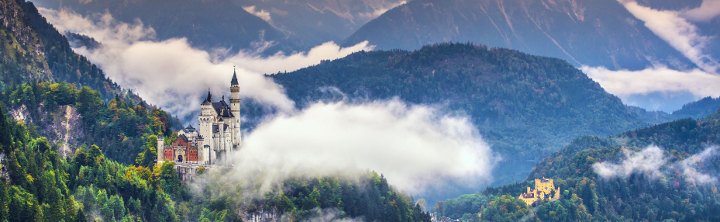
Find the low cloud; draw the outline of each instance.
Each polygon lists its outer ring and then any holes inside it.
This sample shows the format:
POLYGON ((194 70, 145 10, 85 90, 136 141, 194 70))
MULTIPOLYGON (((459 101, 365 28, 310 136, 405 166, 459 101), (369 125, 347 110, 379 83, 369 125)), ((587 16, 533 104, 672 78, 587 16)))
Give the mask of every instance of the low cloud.
POLYGON ((720 15, 720 0, 704 0, 700 6, 696 8, 683 11, 681 14, 683 17, 693 21, 704 22, 708 21, 720 15))
POLYGON ((668 175, 672 172, 677 172, 677 175, 681 175, 689 182, 696 184, 705 184, 717 182, 717 177, 699 171, 701 164, 710 158, 718 155, 718 146, 710 146, 701 152, 681 160, 670 163, 670 158, 665 155, 663 150, 655 145, 651 145, 638 152, 624 150, 624 159, 617 163, 601 162, 592 165, 594 172, 599 176, 605 179, 616 178, 627 178, 633 174, 644 174, 654 178, 662 177, 668 175))
POLYGON ((389 183, 404 191, 414 194, 419 194, 431 187, 441 187, 446 182, 452 181, 475 185, 488 183, 492 178, 490 172, 499 158, 484 141, 467 118, 443 115, 437 108, 417 105, 410 106, 396 99, 388 101, 379 101, 362 104, 351 104, 344 102, 314 104, 303 110, 290 114, 283 114, 261 124, 245 138, 242 149, 234 155, 231 162, 236 163, 235 171, 227 179, 240 181, 260 172, 264 176, 262 189, 267 189, 289 177, 308 176, 358 175, 368 171, 375 171, 385 175, 389 183))
POLYGON ((253 5, 249 6, 242 7, 245 11, 260 18, 269 23, 271 23, 271 17, 270 12, 269 12, 265 10, 259 10, 253 5))
POLYGON ((82 16, 69 11, 40 8, 40 12, 57 28, 62 32, 66 31, 88 35, 103 44, 97 49, 75 48, 76 52, 87 57, 92 62, 100 66, 110 78, 125 88, 131 89, 147 100, 181 117, 188 117, 198 110, 201 98, 209 88, 218 99, 224 94, 229 94, 229 84, 233 71, 232 67, 236 64, 242 97, 251 98, 260 103, 284 112, 291 112, 294 108, 294 104, 284 93, 283 88, 262 74, 286 71, 293 71, 311 65, 317 64, 323 60, 340 58, 357 51, 373 49, 365 42, 346 48, 342 48, 331 42, 320 45, 305 53, 298 53, 287 55, 281 53, 267 57, 260 57, 253 53, 243 52, 227 56, 228 50, 219 49, 209 52, 194 48, 184 38, 159 41, 155 39, 155 31, 138 20, 132 24, 118 22, 109 13, 86 16, 82 16))
MULTIPOLYGON (((705 53, 706 45, 713 38, 699 34, 698 28, 686 19, 682 17, 682 13, 678 11, 658 10, 643 6, 632 0, 619 0, 630 13, 640 20, 644 22, 645 26, 659 37, 664 40, 703 70, 714 73, 717 72, 720 65, 717 61, 705 53)), ((716 9, 702 10, 699 12, 687 14, 707 15, 706 11, 714 12, 716 9)), ((718 4, 704 2, 703 6, 710 4, 718 4)))
POLYGON ((691 92, 695 97, 695 99, 709 96, 714 97, 720 96, 720 91, 716 90, 720 83, 720 75, 706 72, 699 69, 684 71, 673 70, 663 66, 658 66, 637 71, 623 70, 609 70, 603 67, 594 67, 582 66, 581 70, 591 78, 596 81, 608 92, 618 96, 624 100, 634 95, 642 94, 643 95, 654 93, 679 92, 691 92))
POLYGON ((662 175, 660 168, 666 164, 667 160, 663 153, 663 150, 656 146, 650 146, 638 152, 635 152, 624 150, 624 159, 617 163, 602 162, 596 163, 592 165, 594 172, 603 178, 611 178, 615 177, 626 178, 635 173, 640 173, 648 175, 652 177, 658 177, 662 175))
POLYGON ((681 171, 685 177, 687 181, 699 184, 713 183, 717 181, 717 178, 707 174, 698 171, 698 166, 703 162, 714 156, 718 155, 718 146, 713 146, 707 148, 702 152, 691 156, 679 162, 675 167, 681 171))

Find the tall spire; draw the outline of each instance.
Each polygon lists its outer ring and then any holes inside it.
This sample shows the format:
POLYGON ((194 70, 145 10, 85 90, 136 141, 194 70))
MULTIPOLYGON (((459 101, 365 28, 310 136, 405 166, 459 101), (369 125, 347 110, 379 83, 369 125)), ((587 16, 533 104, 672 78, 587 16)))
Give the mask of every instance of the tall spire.
POLYGON ((210 104, 214 101, 212 101, 212 97, 209 87, 208 89, 208 93, 206 99, 203 101, 202 105, 210 104))
POLYGON ((231 85, 237 85, 239 84, 237 78, 235 67, 234 65, 233 68, 233 74, 231 82, 231 85))

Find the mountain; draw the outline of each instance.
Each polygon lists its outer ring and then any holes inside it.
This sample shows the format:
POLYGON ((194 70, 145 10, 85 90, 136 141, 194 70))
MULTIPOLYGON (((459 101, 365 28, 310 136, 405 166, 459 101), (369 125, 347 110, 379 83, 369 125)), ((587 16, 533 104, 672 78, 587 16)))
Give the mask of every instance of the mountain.
POLYGON ((258 51, 267 54, 273 54, 278 51, 291 52, 298 50, 298 46, 287 38, 286 34, 278 30, 262 19, 249 13, 243 9, 244 4, 238 1, 208 0, 154 1, 150 0, 128 1, 100 0, 87 1, 79 0, 64 1, 54 0, 37 0, 37 4, 42 7, 57 9, 66 8, 84 15, 90 15, 108 12, 115 18, 122 22, 133 23, 138 19, 155 30, 157 39, 163 40, 173 38, 187 38, 191 45, 209 50, 215 48, 229 49, 233 51, 245 50, 252 52, 258 51))
MULTIPOLYGON (((61 76, 53 72, 53 66, 74 68, 81 57, 76 55, 66 60, 45 60, 61 46, 68 46, 67 40, 50 26, 45 26, 33 5, 22 0, 0 0, 0 18, 3 23, 4 50, 16 50, 11 55, 3 54, 3 67, 17 67, 22 73, 8 72, 3 74, 3 89, 0 98, 0 221, 18 222, 27 221, 244 221, 267 216, 302 221, 334 215, 331 219, 360 218, 376 221, 430 221, 429 215, 408 196, 395 190, 382 175, 370 172, 346 180, 338 177, 289 178, 264 191, 233 189, 216 177, 227 177, 228 169, 202 168, 197 174, 210 185, 202 187, 181 181, 174 163, 155 164, 157 135, 163 135, 170 140, 178 135, 170 131, 174 121, 166 112, 150 106, 129 93, 115 95, 108 101, 102 99, 101 93, 86 86, 51 82, 61 76), (45 42, 58 43, 51 50, 42 51, 51 46, 45 42)), ((91 39, 74 35, 84 43, 92 43, 91 39)), ((76 77, 83 77, 82 69, 78 69, 76 77)), ((96 74, 103 75, 98 69, 96 74)))
POLYGON ((638 107, 630 106, 629 108, 635 112, 644 122, 655 124, 686 118, 703 118, 719 110, 720 108, 720 98, 705 97, 699 100, 685 104, 682 108, 671 113, 667 113, 662 111, 648 111, 638 107))
POLYGON ((720 109, 720 97, 716 98, 706 97, 694 102, 683 105, 682 109, 673 112, 672 115, 678 119, 683 118, 701 118, 712 114, 716 112, 720 109))
POLYGON ((179 121, 163 111, 144 102, 139 96, 121 89, 117 84, 106 78, 103 72, 84 57, 73 52, 67 39, 62 35, 42 17, 32 3, 19 0, 0 0, 0 19, 3 25, 0 30, 2 45, 4 52, 0 70, 1 76, 0 102, 17 121, 24 123, 32 135, 47 137, 51 143, 61 144, 59 153, 64 157, 68 156, 80 147, 96 144, 113 148, 105 149, 106 155, 117 161, 128 163, 134 162, 136 155, 142 151, 146 134, 165 134, 169 136, 172 129, 179 127, 179 121))
POLYGON ((525 177, 533 165, 543 157, 576 137, 583 135, 608 135, 645 125, 642 121, 616 97, 605 92, 600 86, 570 64, 560 59, 529 55, 518 51, 465 44, 447 44, 427 46, 415 51, 392 50, 388 51, 358 52, 341 59, 329 61, 293 72, 269 75, 285 88, 287 94, 300 108, 316 101, 346 99, 352 102, 389 99, 396 97, 412 104, 429 104, 442 106, 451 113, 468 115, 493 149, 502 155, 503 161, 494 173, 497 184, 511 182, 525 177))
POLYGON ((0 2, 0 48, 1 52, 0 57, 0 89, 4 90, 11 85, 35 81, 44 81, 67 82, 82 86, 87 86, 100 91, 103 98, 108 99, 121 92, 120 87, 108 79, 100 69, 91 63, 84 57, 74 53, 66 39, 59 33, 39 14, 32 3, 18 0, 5 0, 0 2))
POLYGON ((259 14, 265 12, 270 23, 276 27, 289 35, 289 37, 305 48, 313 47, 325 42, 330 41, 340 42, 345 38, 349 36, 367 22, 377 17, 386 11, 406 1, 398 0, 366 0, 354 1, 332 0, 310 0, 298 1, 276 0, 244 0, 242 4, 246 7, 254 7, 253 10, 259 14))
POLYGON ((645 27, 643 22, 631 15, 621 4, 614 0, 457 0, 450 1, 440 0, 416 0, 393 9, 366 24, 343 42, 347 45, 367 40, 381 49, 417 49, 423 45, 449 41, 460 42, 472 42, 489 46, 515 49, 533 54, 562 58, 574 65, 604 66, 613 69, 642 69, 657 63, 667 64, 671 67, 683 69, 694 67, 693 63, 645 27))
POLYGON ((442 217, 472 220, 506 220, 522 217, 540 221, 641 220, 664 221, 670 220, 711 221, 720 219, 714 212, 720 209, 720 197, 717 193, 717 176, 720 169, 717 147, 713 147, 720 139, 720 111, 701 119, 684 119, 629 131, 609 137, 580 137, 559 151, 545 158, 534 168, 527 181, 491 188, 479 193, 465 195, 440 202, 435 210, 442 217), (536 204, 531 212, 522 201, 517 209, 502 208, 518 201, 516 197, 532 184, 531 179, 544 178, 555 178, 555 185, 562 190, 560 200, 536 204), (603 171, 597 170, 609 166, 615 170, 603 171), (476 218, 480 212, 483 218, 476 218))

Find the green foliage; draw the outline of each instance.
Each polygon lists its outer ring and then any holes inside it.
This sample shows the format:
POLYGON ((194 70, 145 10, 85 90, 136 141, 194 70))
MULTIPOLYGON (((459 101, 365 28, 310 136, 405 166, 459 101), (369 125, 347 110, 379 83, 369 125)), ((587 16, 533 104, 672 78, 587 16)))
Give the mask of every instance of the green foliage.
POLYGON ((82 86, 87 86, 100 91, 104 98, 109 99, 116 93, 121 91, 119 86, 108 79, 99 68, 92 64, 84 57, 74 53, 66 39, 40 15, 32 3, 21 0, 0 1, 0 19, 5 25, 0 26, 0 90, 4 90, 8 86, 31 82, 35 80, 46 81, 67 82, 82 86))
MULTIPOLYGON (((636 220, 661 221, 714 221, 720 219, 714 212, 720 211, 720 197, 715 183, 702 184, 687 180, 683 174, 670 167, 664 175, 658 177, 637 172, 628 177, 604 178, 598 176, 594 171, 592 165, 601 161, 616 161, 627 158, 624 153, 628 151, 636 152, 652 144, 664 148, 670 165, 702 151, 720 139, 720 111, 705 118, 697 120, 684 119, 626 132, 606 138, 592 137, 582 137, 575 140, 563 149, 548 156, 534 168, 528 179, 543 177, 555 178, 555 185, 562 190, 560 200, 556 201, 538 203, 536 208, 525 214, 529 220, 544 221, 585 221, 596 220, 607 221, 636 220)), ((484 203, 488 194, 517 196, 524 191, 516 190, 517 184, 488 189, 481 193, 448 200, 439 205, 438 215, 457 219, 462 215, 477 212, 484 207, 482 219, 486 218, 485 210, 494 207, 492 203, 484 203), (463 204, 469 202, 475 203, 471 207, 463 208, 463 204), (446 209, 460 209, 455 211, 446 209)), ((720 157, 712 156, 697 167, 700 172, 716 176, 720 170, 720 157)), ((494 220, 515 219, 517 215, 509 215, 490 219, 494 220)))
MULTIPOLYGON (((109 147, 103 151, 109 158, 125 163, 135 163, 149 167, 156 158, 155 143, 151 142, 158 135, 170 135, 172 126, 178 122, 167 113, 143 102, 133 103, 129 95, 124 98, 117 96, 106 104, 101 98, 100 93, 87 87, 77 89, 73 84, 59 83, 34 83, 32 84, 23 84, 9 87, 7 91, 0 94, 0 102, 4 104, 11 109, 20 110, 24 107, 30 113, 27 123, 31 128, 48 129, 53 123, 54 115, 65 116, 65 106, 73 107, 81 117, 81 122, 77 123, 82 130, 82 135, 72 135, 79 137, 76 146, 96 144, 102 147, 109 147), (135 157, 139 154, 143 154, 138 163, 135 157)), ((51 130, 44 130, 37 133, 42 136, 54 137, 58 136, 51 130)))
POLYGON ((491 202, 486 208, 482 210, 482 214, 480 218, 483 220, 492 221, 517 221, 529 212, 529 209, 525 203, 515 197, 508 195, 504 195, 497 198, 491 202))
POLYGON ((149 167, 153 165, 157 158, 158 153, 157 152, 157 141, 158 137, 155 135, 151 135, 147 137, 145 145, 145 149, 143 152, 139 153, 135 160, 135 164, 141 166, 149 167))
POLYGON ((296 179, 292 179, 285 182, 283 191, 269 194, 272 198, 271 206, 277 207, 280 212, 288 213, 294 218, 301 220, 315 216, 318 209, 336 208, 342 212, 341 216, 354 217, 362 217, 369 221, 429 221, 429 216, 421 210, 419 206, 414 204, 411 198, 395 191, 388 185, 384 177, 375 173, 370 173, 367 178, 363 179, 358 183, 336 178, 296 179))

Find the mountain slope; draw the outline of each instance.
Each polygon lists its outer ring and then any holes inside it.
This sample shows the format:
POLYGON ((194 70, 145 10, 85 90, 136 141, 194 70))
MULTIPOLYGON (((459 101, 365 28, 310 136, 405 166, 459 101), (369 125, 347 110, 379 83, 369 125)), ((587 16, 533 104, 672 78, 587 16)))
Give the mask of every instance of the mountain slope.
POLYGON ((387 10, 404 2, 400 0, 359 0, 355 1, 337 0, 311 0, 297 1, 275 0, 244 0, 243 6, 256 6, 255 11, 262 11, 266 12, 272 24, 279 29, 284 31, 296 42, 304 48, 312 47, 328 41, 340 42, 370 20, 375 18, 387 10))
POLYGON ((346 97, 351 101, 358 102, 396 97, 411 103, 441 105, 451 112, 468 115, 494 149, 503 155, 504 161, 496 179, 499 183, 513 181, 524 177, 538 159, 579 135, 606 135, 637 127, 643 124, 618 98, 607 93, 596 83, 566 62, 558 59, 534 56, 508 49, 488 49, 484 47, 464 44, 441 44, 424 47, 417 51, 389 51, 359 52, 344 58, 299 70, 291 73, 271 75, 275 81, 284 86, 289 97, 301 107, 318 100, 339 99, 346 97), (344 94, 333 93, 332 86, 344 94))
POLYGON ((0 5, 0 48, 2 52, 0 56, 0 85, 2 89, 10 85, 36 80, 43 81, 70 82, 80 86, 89 86, 100 91, 104 98, 109 98, 120 92, 120 88, 106 77, 99 68, 89 62, 85 57, 75 54, 65 38, 52 27, 38 12, 32 3, 21 0, 1 0, 0 5))
POLYGON ((720 209, 720 197, 717 193, 717 176, 720 169, 717 147, 713 148, 720 139, 720 111, 700 120, 684 119, 626 132, 605 138, 595 137, 580 137, 561 150, 545 158, 534 168, 527 181, 489 189, 480 193, 465 195, 439 203, 436 211, 441 217, 475 219, 480 211, 484 220, 494 220, 512 215, 524 216, 532 220, 548 221, 605 220, 615 221, 622 220, 640 220, 661 221, 665 220, 712 221, 720 219, 714 212, 720 209), (537 203, 531 214, 525 206, 503 215, 483 209, 496 209, 506 204, 495 200, 502 199, 514 200, 528 186, 532 187, 531 179, 542 178, 555 178, 555 185, 563 191, 559 201, 537 203), (598 169, 614 165, 612 171, 602 171, 598 169))
POLYGON ((245 11, 242 3, 236 1, 208 0, 157 1, 151 0, 129 1, 101 0, 88 1, 78 0, 65 1, 53 0, 41 0, 37 3, 43 7, 47 7, 56 9, 67 8, 84 15, 108 12, 115 18, 123 22, 134 23, 136 19, 140 19, 144 24, 152 27, 156 32, 156 37, 161 40, 186 37, 193 46, 209 49, 218 48, 231 49, 231 51, 247 50, 252 52, 258 50, 269 55, 279 51, 290 52, 298 50, 297 46, 286 38, 286 35, 265 21, 245 11))
POLYGON ((641 69, 658 62, 680 68, 694 67, 692 63, 645 27, 642 22, 633 17, 624 7, 614 0, 561 0, 557 1, 545 0, 512 0, 508 1, 490 0, 417 0, 391 10, 365 25, 344 41, 346 45, 366 40, 382 49, 416 49, 423 45, 446 41, 471 42, 497 47, 511 48, 534 54, 562 58, 576 65, 604 66, 615 69, 641 69))

